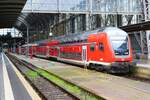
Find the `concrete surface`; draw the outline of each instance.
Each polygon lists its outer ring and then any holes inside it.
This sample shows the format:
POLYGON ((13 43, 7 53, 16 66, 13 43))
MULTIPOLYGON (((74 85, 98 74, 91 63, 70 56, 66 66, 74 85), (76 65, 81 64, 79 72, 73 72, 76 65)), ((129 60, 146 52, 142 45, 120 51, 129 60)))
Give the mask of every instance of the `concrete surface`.
POLYGON ((0 100, 41 100, 37 94, 35 99, 34 97, 33 99, 33 95, 30 94, 34 94, 29 92, 34 92, 36 91, 31 91, 31 86, 27 88, 26 89, 26 84, 23 83, 21 78, 20 77, 24 78, 21 74, 19 75, 17 71, 18 70, 14 68, 14 66, 6 56, 2 53, 0 53, 0 97, 1 95, 0 100), (29 89, 30 91, 27 90, 29 89))
POLYGON ((0 52, 0 100, 3 100, 5 98, 4 91, 4 85, 3 72, 3 65, 2 56, 0 52))

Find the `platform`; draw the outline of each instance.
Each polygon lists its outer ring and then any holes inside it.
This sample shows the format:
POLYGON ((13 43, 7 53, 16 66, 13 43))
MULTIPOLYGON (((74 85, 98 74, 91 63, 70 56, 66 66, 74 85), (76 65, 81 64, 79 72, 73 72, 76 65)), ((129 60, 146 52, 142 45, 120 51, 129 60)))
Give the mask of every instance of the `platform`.
POLYGON ((0 100, 33 100, 35 98, 36 100, 40 100, 40 98, 37 94, 29 84, 24 78, 21 74, 15 67, 11 62, 5 55, 6 54, 0 53, 0 100))
POLYGON ((82 68, 57 62, 51 61, 46 60, 37 58, 30 59, 30 58, 23 55, 14 55, 20 59, 24 60, 38 67, 45 69, 58 76, 64 79, 76 84, 81 87, 94 93, 109 100, 150 100, 150 84, 142 82, 129 79, 111 75, 103 73, 90 70, 86 70, 82 68))
POLYGON ((137 62, 137 66, 141 67, 150 68, 150 60, 149 60, 143 59, 145 60, 134 60, 137 62))
POLYGON ((137 64, 135 67, 135 75, 141 77, 145 78, 150 79, 150 60, 145 60, 147 59, 143 60, 135 60, 137 64))
POLYGON ((2 54, 0 52, 0 100, 3 100, 1 99, 5 98, 4 91, 4 80, 3 71, 3 67, 2 54))

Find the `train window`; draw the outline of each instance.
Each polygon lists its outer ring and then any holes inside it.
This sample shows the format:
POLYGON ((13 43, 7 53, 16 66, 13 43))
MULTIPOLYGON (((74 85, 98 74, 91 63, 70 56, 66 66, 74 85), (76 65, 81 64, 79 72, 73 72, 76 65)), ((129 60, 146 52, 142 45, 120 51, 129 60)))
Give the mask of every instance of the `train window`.
POLYGON ((90 47, 90 51, 94 51, 95 49, 95 44, 91 44, 90 47))
POLYGON ((99 50, 102 51, 104 50, 104 47, 103 43, 99 43, 99 50))

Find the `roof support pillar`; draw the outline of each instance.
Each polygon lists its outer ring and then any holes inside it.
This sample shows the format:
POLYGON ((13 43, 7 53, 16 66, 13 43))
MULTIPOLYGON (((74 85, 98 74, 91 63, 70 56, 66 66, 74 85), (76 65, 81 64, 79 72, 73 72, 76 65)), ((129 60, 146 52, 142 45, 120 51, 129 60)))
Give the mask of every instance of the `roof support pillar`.
MULTIPOLYGON (((143 0, 144 13, 145 19, 143 20, 148 21, 150 20, 150 1, 148 0, 143 0)), ((147 44, 148 54, 147 52, 148 56, 148 59, 150 59, 150 31, 147 31, 145 32, 147 40, 147 44)))
POLYGON ((148 55, 148 59, 150 59, 150 31, 146 31, 147 43, 148 55))
POLYGON ((29 27, 27 25, 26 27, 27 31, 26 29, 27 38, 26 43, 27 41, 27 50, 26 48, 27 51, 26 56, 30 55, 29 54, 29 27))
POLYGON ((29 25, 28 24, 24 19, 18 18, 19 21, 23 23, 26 27, 26 33, 27 37, 26 41, 27 45, 27 50, 26 48, 27 52, 26 50, 26 56, 30 55, 29 54, 29 44, 28 46, 29 42, 29 25))

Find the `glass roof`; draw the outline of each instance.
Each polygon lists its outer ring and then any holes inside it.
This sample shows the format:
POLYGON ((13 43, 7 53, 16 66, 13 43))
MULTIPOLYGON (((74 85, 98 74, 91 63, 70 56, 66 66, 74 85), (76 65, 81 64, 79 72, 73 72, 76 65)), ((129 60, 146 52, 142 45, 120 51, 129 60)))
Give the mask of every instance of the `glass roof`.
POLYGON ((119 14, 121 13, 132 14, 136 13, 137 14, 141 14, 142 10, 141 1, 139 0, 28 0, 22 12, 41 12, 54 13, 58 12, 65 13, 69 12, 70 13, 90 13, 110 13, 108 14, 115 13, 119 14))

